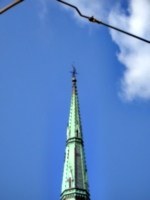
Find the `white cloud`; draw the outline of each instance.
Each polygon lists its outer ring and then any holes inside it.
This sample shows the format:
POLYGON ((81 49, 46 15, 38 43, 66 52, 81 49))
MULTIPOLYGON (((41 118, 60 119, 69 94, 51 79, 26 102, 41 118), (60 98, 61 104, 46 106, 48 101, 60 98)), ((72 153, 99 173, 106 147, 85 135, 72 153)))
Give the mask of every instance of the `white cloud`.
MULTIPOLYGON (((117 57, 120 62, 125 66, 125 70, 122 78, 120 82, 121 84, 121 90, 119 94, 124 100, 132 100, 138 98, 146 99, 150 99, 150 44, 143 42, 119 32, 110 30, 111 35, 113 40, 119 47, 120 51, 117 57)), ((117 5, 110 11, 110 10, 114 4, 114 0, 65 0, 69 3, 76 5, 80 10, 84 14, 90 16, 94 15, 97 18, 105 22, 109 22, 110 24, 119 28, 125 30, 141 37, 146 38, 150 40, 150 0, 129 0, 129 5, 128 10, 122 10, 121 6, 117 5)), ((50 2, 50 0, 40 0, 42 7, 40 14, 41 19, 42 17, 43 19, 47 12, 47 2, 50 2)), ((74 16, 79 20, 83 20, 83 22, 89 22, 86 20, 81 18, 75 10, 65 5, 61 4, 64 8, 74 13, 74 16)))
MULTIPOLYGON (((111 30, 111 34, 114 42, 117 43, 120 49, 118 56, 119 61, 125 65, 126 69, 124 73, 123 77, 121 81, 121 90, 120 95, 123 99, 128 100, 132 100, 136 98, 150 99, 150 44, 142 42, 138 40, 117 32, 111 30)), ((118 5, 114 10, 112 10, 109 16, 109 23, 121 28, 141 37, 145 38, 150 39, 150 0, 130 0, 128 12, 128 16, 118 5)))

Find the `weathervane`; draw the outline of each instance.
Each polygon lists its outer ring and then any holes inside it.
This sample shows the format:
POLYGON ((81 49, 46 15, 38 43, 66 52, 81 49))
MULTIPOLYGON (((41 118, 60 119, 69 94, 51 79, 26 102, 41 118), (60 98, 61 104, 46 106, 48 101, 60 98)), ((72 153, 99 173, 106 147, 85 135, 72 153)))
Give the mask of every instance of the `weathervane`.
POLYGON ((94 23, 102 24, 103 25, 118 31, 133 37, 137 39, 141 40, 145 42, 150 43, 150 41, 149 41, 145 39, 135 35, 127 32, 123 30, 122 30, 110 25, 98 20, 92 16, 91 17, 83 15, 77 7, 73 5, 61 0, 56 0, 62 3, 75 9, 81 17, 85 18, 94 23))
POLYGON ((6 11, 19 3, 25 0, 15 0, 14 2, 1 9, 0 10, 0 14, 4 13, 6 11))
POLYGON ((76 65, 74 63, 72 64, 73 70, 74 71, 69 72, 72 74, 72 78, 76 78, 76 74, 78 74, 74 65, 76 65))

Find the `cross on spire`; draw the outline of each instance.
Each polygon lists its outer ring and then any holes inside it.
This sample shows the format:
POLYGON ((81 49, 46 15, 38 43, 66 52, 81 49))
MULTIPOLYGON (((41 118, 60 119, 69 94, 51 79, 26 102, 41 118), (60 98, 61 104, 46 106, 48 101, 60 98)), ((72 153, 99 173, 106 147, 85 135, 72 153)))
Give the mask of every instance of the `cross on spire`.
POLYGON ((72 65, 73 69, 71 72, 72 74, 72 78, 76 78, 77 73, 78 74, 75 67, 75 66, 74 62, 72 65))

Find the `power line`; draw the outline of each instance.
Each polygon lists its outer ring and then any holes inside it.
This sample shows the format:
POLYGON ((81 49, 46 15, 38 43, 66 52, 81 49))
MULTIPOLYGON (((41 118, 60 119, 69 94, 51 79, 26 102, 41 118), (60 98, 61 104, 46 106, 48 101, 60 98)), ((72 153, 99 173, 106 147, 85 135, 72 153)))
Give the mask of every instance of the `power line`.
POLYGON ((56 0, 62 3, 75 9, 81 17, 88 19, 89 21, 94 23, 101 24, 108 27, 123 33, 127 35, 131 36, 142 41, 147 42, 145 43, 150 43, 150 41, 149 41, 145 39, 130 33, 115 27, 110 25, 98 20, 92 16, 92 17, 87 16, 82 14, 79 9, 75 6, 66 2, 61 0, 56 0))
POLYGON ((19 3, 20 3, 25 0, 16 0, 16 1, 8 5, 0 10, 0 14, 4 13, 6 11, 19 3))

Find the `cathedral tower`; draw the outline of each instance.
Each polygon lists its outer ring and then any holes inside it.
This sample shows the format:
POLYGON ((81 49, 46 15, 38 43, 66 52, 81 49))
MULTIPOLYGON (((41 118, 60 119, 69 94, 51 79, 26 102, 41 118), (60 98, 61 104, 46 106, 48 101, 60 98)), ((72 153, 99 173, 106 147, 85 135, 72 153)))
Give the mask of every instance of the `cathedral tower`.
POLYGON ((64 167, 62 185, 61 195, 60 199, 63 200, 90 200, 90 197, 88 183, 87 171, 85 159, 84 148, 84 144, 82 130, 80 115, 78 98, 76 82, 77 82, 76 77, 76 73, 75 68, 74 68, 72 80, 72 91, 71 104, 70 111, 69 120, 67 128, 67 137, 65 154, 64 163, 64 167))

